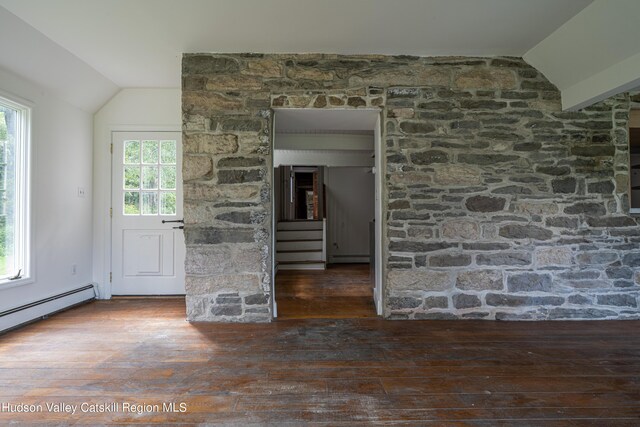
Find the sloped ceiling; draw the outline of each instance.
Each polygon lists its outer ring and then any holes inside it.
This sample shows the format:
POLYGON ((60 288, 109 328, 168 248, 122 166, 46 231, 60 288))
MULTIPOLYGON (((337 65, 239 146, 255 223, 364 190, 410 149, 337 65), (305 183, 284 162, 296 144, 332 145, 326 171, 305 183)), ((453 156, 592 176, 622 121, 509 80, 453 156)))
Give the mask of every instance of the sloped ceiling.
POLYGON ((640 85, 640 0, 596 0, 526 53, 524 59, 540 70, 562 90, 563 109, 578 109, 618 93, 629 90, 640 85))
MULTIPOLYGON (((313 52, 353 54, 461 55, 506 55, 521 56, 589 4, 591 0, 237 0, 0 0, 2 6, 70 53, 72 58, 55 63, 33 64, 16 54, 3 60, 0 65, 27 74, 30 68, 62 67, 56 74, 64 74, 64 64, 81 61, 119 87, 180 87, 180 60, 183 52, 231 52, 290 53, 313 52)), ((14 50, 20 52, 33 46, 23 46, 21 38, 13 38, 14 50)), ((79 86, 86 80, 69 73, 79 86)), ((63 81, 60 90, 71 90, 63 81)), ((78 100, 85 105, 93 102, 78 100)))
POLYGON ((117 85, 83 61, 66 50, 6 10, 0 7, 0 29, 2 36, 0 40, 0 66, 45 88, 58 97, 77 107, 89 112, 94 112, 116 93, 119 89, 117 85))

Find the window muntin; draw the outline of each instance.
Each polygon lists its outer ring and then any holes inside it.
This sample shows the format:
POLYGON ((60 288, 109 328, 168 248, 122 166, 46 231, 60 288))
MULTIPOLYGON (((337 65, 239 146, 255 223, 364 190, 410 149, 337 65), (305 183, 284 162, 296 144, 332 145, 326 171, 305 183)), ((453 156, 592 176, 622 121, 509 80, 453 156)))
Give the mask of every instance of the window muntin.
POLYGON ((171 216, 176 214, 176 202, 177 146, 175 140, 125 140, 124 144, 123 157, 123 214, 127 216, 141 215, 150 216, 171 216))
POLYGON ((0 97, 0 282, 29 278, 30 274, 29 205, 29 129, 30 111, 28 107, 4 98, 0 97))

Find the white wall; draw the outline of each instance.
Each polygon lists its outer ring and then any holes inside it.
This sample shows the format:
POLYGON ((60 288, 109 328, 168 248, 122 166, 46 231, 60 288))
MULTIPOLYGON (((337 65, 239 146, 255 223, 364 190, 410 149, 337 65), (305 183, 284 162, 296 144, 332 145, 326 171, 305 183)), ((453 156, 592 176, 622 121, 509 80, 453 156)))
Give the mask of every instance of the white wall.
POLYGON ((181 131, 181 89, 124 89, 117 94, 94 115, 94 157, 93 161, 94 171, 94 215, 93 219, 94 241, 93 253, 94 269, 93 280, 99 284, 101 298, 110 298, 109 274, 111 262, 110 257, 110 226, 109 213, 111 193, 111 157, 110 153, 111 133, 115 131, 181 131))
POLYGON ((374 219, 374 208, 375 198, 374 175, 368 172, 372 168, 342 167, 335 168, 325 168, 325 176, 328 228, 328 242, 327 242, 329 262, 369 262, 369 222, 374 219))
POLYGON ((49 91, 6 70, 0 68, 0 91, 6 96, 14 95, 32 103, 31 130, 32 142, 32 211, 35 275, 35 282, 26 285, 0 287, 0 311, 10 309, 89 284, 92 280, 92 119, 92 115, 73 106, 53 95, 49 91), (85 198, 78 197, 78 187, 85 188, 85 198), (77 267, 76 275, 71 273, 74 263, 77 267))

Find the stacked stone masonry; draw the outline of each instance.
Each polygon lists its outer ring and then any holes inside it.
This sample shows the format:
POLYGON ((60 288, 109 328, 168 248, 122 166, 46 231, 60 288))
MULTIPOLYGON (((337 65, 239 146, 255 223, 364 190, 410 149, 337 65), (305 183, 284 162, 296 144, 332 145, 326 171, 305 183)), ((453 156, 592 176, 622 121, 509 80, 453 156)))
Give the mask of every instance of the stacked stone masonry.
POLYGON ((271 162, 273 108, 379 108, 383 117, 384 175, 383 197, 384 315, 390 319, 481 319, 514 320, 639 318, 640 262, 640 231, 636 218, 629 215, 629 161, 628 138, 629 95, 621 95, 576 112, 561 111, 559 91, 542 74, 519 58, 432 58, 376 56, 221 54, 186 54, 183 59, 183 104, 185 221, 188 319, 194 321, 269 321, 271 317, 271 225, 271 162))

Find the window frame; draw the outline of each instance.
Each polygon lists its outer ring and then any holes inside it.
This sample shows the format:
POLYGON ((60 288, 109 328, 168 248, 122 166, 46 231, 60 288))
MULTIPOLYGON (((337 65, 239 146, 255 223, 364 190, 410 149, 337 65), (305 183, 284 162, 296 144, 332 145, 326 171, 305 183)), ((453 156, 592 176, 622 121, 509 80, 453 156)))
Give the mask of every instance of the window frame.
POLYGON ((33 103, 14 95, 0 90, 0 103, 19 112, 18 122, 16 128, 18 135, 16 139, 16 176, 17 212, 16 217, 18 232, 23 238, 15 239, 20 242, 16 251, 20 251, 23 267, 20 278, 12 280, 8 277, 0 278, 0 289, 6 289, 35 282, 35 250, 32 216, 33 197, 32 178, 32 117, 33 103))
POLYGON ((177 191, 177 170, 179 165, 175 162, 163 162, 162 157, 162 148, 164 143, 169 143, 173 144, 174 156, 177 152, 177 140, 163 138, 149 139, 139 138, 141 139, 126 139, 122 140, 122 156, 119 160, 118 166, 122 168, 122 186, 117 190, 123 197, 122 202, 122 215, 127 218, 146 217, 150 218, 155 217, 166 217, 171 218, 176 217, 177 210, 175 204, 173 213, 163 213, 163 206, 162 201, 165 194, 174 194, 174 204, 177 191), (144 144, 149 142, 158 144, 157 159, 155 163, 146 162, 144 158, 144 144), (153 193, 158 196, 156 200, 157 206, 157 213, 144 213, 144 197, 145 193, 153 193), (126 193, 138 193, 138 212, 131 214, 126 212, 126 193), (139 184, 138 187, 126 187, 127 177, 126 172, 128 167, 135 168, 139 170, 138 177, 139 184), (127 144, 132 142, 139 144, 139 160, 136 162, 127 162, 127 144), (156 188, 144 188, 145 168, 151 168, 156 174, 156 188), (163 187, 163 168, 173 168, 174 176, 174 186, 170 188, 163 187))

